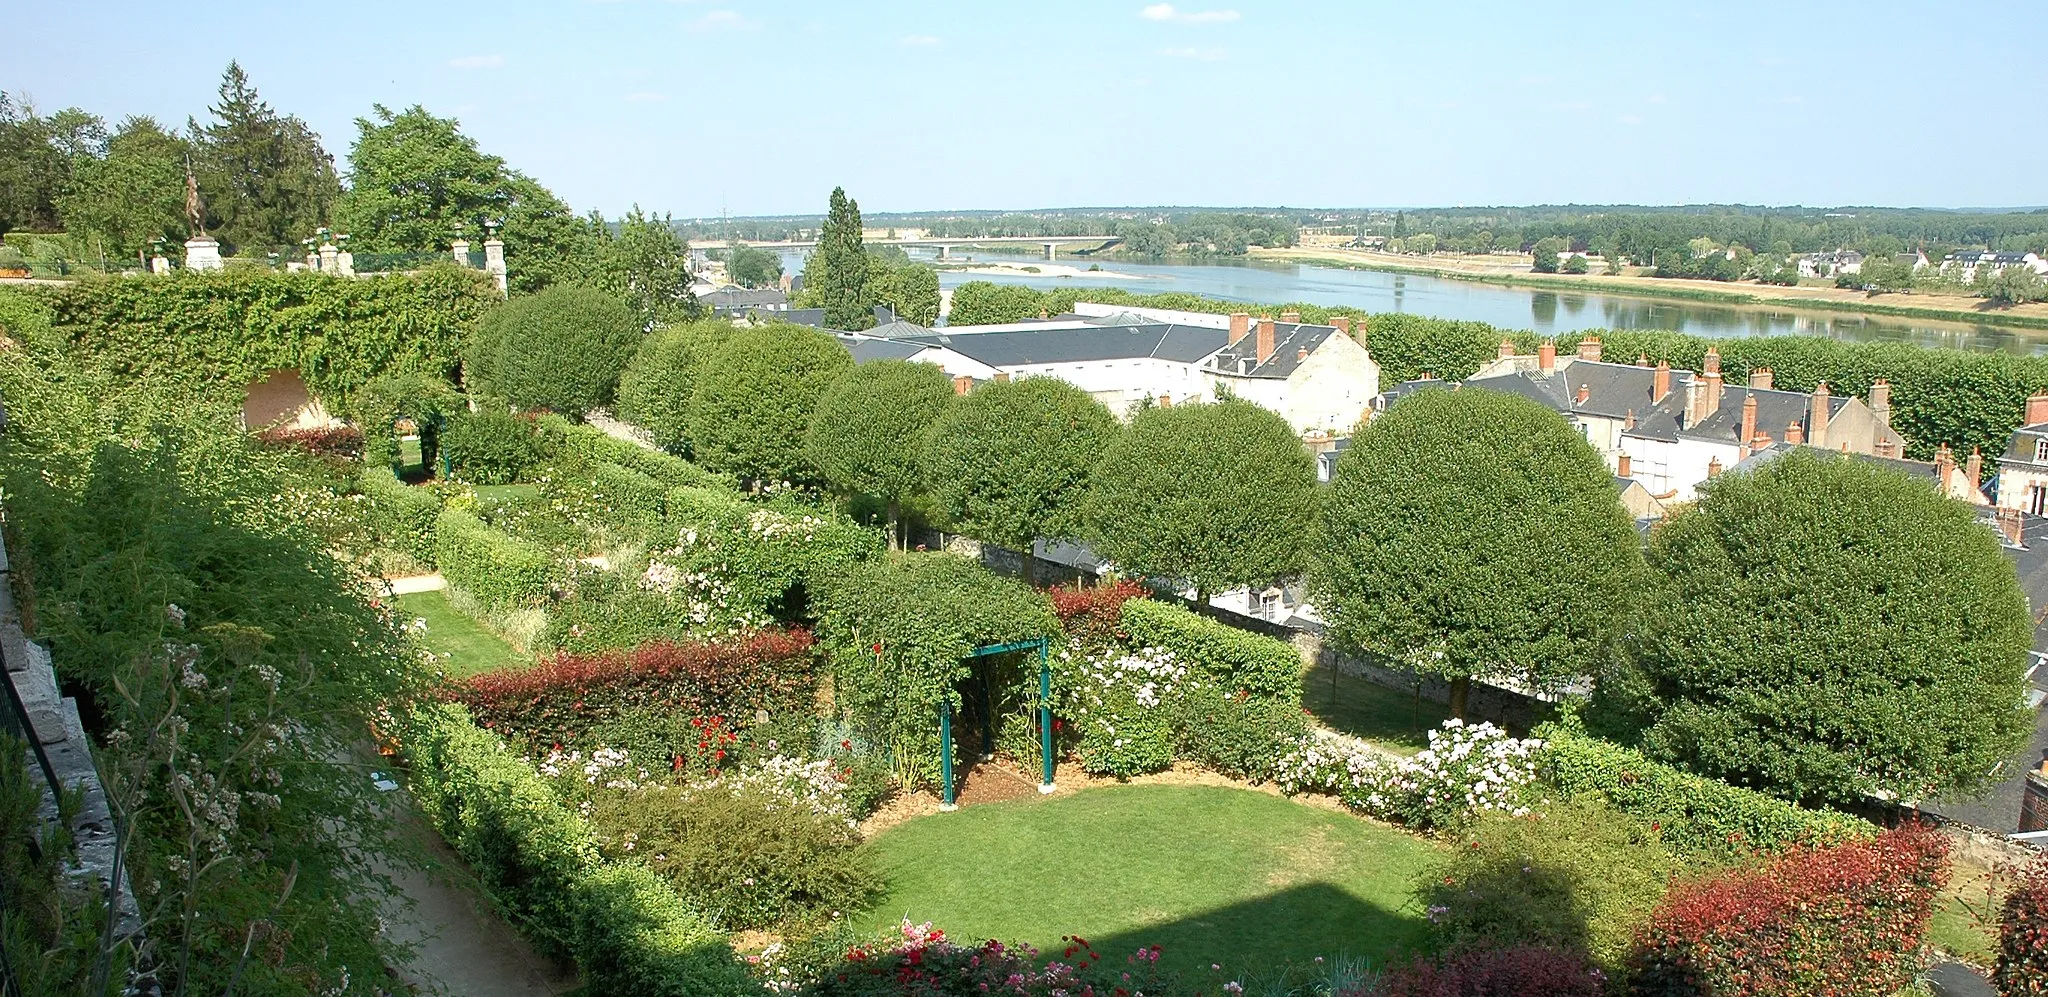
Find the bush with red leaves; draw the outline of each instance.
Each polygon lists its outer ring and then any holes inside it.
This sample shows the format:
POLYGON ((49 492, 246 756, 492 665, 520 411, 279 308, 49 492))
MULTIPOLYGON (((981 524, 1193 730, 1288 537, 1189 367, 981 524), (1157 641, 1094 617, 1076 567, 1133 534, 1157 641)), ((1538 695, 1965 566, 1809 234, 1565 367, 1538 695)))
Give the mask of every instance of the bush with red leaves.
POLYGON ((1914 958, 1949 870, 1948 839, 1934 828, 1911 823, 1872 839, 1823 848, 1796 848, 1764 865, 1674 887, 1643 929, 1632 964, 1631 993, 1647 997, 1737 994, 1778 997, 1891 997, 1911 981, 1917 970, 1914 958))
POLYGON ((1086 648, 1107 647, 1122 638, 1120 618, 1123 604, 1130 599, 1145 597, 1148 593, 1142 585, 1130 580, 1120 580, 1113 583, 1087 588, 1056 587, 1046 591, 1068 637, 1079 639, 1086 648))
POLYGON ((299 429, 284 427, 274 427, 262 430, 255 434, 256 441, 264 446, 279 449, 295 449, 321 456, 360 460, 364 450, 364 436, 359 428, 347 426, 312 429, 299 429))
POLYGON ((818 681, 812 634, 799 629, 762 631, 725 643, 652 642, 629 650, 587 654, 557 653, 529 669, 478 674, 453 687, 449 697, 468 706, 476 723, 533 752, 544 752, 553 747, 591 749, 605 745, 584 739, 634 713, 669 718, 729 717, 733 727, 751 725, 762 710, 774 715, 812 710, 818 681))
POLYGON ((2000 913, 1998 955, 1991 981, 2003 997, 2040 997, 2048 994, 2048 857, 2035 862, 2020 872, 2012 890, 2006 896, 2000 913))
POLYGON ((1409 966, 1390 970, 1370 992, 1373 997, 1600 997, 1606 978, 1582 956, 1539 946, 1526 945, 1455 953, 1435 962, 1419 959, 1409 966))

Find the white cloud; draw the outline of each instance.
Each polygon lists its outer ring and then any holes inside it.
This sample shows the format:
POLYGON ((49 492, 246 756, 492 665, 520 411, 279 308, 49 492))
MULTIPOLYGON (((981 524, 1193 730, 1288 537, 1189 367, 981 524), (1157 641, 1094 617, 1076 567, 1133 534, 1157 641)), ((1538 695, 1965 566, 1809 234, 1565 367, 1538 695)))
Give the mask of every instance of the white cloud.
POLYGON ((667 95, 659 92, 651 91, 638 91, 626 94, 625 101, 638 103, 663 101, 667 99, 667 95))
POLYGON ((1166 57, 1188 59, 1202 61, 1221 61, 1227 57, 1225 50, 1218 48, 1201 49, 1190 47, 1184 48, 1170 48, 1162 50, 1160 54, 1166 57))
POLYGON ((500 54, 474 55, 455 58, 450 60, 449 65, 454 68, 461 69, 486 69, 501 68, 505 62, 504 57, 500 54))
POLYGON ((907 46, 933 46, 941 43, 942 39, 936 36, 931 35, 913 34, 900 39, 900 44, 907 46))
POLYGON ((694 33, 705 33, 723 31, 753 30, 760 26, 759 22, 748 18, 733 10, 712 10, 686 23, 685 29, 694 33))
POLYGON ((1159 3, 1142 7, 1141 16, 1149 20, 1188 23, 1207 23, 1230 22, 1239 20, 1240 16, 1238 11, 1230 9, 1193 12, 1182 12, 1169 3, 1159 3))

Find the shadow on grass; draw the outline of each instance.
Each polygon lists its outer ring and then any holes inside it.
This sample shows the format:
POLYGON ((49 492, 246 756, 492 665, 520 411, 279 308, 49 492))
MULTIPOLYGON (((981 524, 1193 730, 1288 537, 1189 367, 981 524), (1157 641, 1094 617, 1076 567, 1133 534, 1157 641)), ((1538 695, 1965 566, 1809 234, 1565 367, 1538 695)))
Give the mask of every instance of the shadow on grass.
MULTIPOLYGON (((1160 965, 1180 972, 1190 984, 1214 975, 1211 964, 1221 965, 1222 981, 1244 972, 1267 972, 1286 963, 1310 961, 1315 958, 1362 957, 1375 967, 1406 960, 1424 947, 1426 923, 1416 914, 1384 909, 1327 883, 1309 883, 1151 926, 1087 940, 1108 966, 1116 965, 1140 948, 1158 944, 1162 950, 1160 965)), ((1062 947, 1049 943, 1043 947, 1047 955, 1058 955, 1062 947)))
POLYGON ((1303 676, 1303 705, 1324 725, 1409 755, 1427 747, 1427 734, 1450 716, 1446 707, 1410 691, 1388 688, 1356 675, 1347 675, 1326 664, 1319 664, 1303 676))

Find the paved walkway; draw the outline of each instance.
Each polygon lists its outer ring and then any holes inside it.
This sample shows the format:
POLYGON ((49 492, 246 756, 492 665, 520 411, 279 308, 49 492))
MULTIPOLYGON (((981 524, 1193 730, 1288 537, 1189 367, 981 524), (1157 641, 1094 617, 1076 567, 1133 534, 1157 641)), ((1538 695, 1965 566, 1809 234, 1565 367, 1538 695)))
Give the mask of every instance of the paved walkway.
POLYGON ((436 867, 432 872, 379 866, 414 904, 410 910, 386 912, 387 930, 395 940, 415 946, 416 957, 401 969, 402 976, 424 993, 463 997, 559 997, 574 990, 579 982, 572 971, 540 956, 509 924, 488 908, 474 885, 460 881, 468 876, 467 868, 437 835, 413 817, 403 818, 400 833, 412 835, 436 867))
POLYGON ((424 575, 408 576, 383 580, 385 595, 394 596, 442 590, 448 587, 445 578, 438 573, 424 575))

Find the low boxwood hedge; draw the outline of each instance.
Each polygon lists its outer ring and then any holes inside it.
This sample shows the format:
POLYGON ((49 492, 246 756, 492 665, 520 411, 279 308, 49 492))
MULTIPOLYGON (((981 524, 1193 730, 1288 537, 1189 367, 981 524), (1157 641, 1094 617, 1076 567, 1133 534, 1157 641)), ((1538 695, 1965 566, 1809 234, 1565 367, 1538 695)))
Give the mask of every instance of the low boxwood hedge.
POLYGON ((386 466, 371 466, 363 469, 358 487, 369 504, 371 533, 379 546, 398 551, 424 564, 433 565, 436 559, 436 522, 441 509, 439 499, 428 489, 406 485, 386 466))
POLYGON ((492 607, 508 607, 534 603, 544 600, 561 567, 542 547, 514 538, 484 523, 471 510, 452 506, 442 511, 435 521, 435 560, 450 585, 468 591, 492 607))
POLYGON ((422 812, 477 875, 488 894, 550 955, 576 961, 591 997, 713 997, 761 992, 722 936, 657 874, 638 865, 606 863, 601 859, 587 822, 558 798, 527 761, 507 749, 504 741, 476 726, 459 704, 420 704, 408 714, 400 734, 410 770, 412 791, 422 812))
POLYGON ((731 478, 705 470, 681 458, 616 438, 593 426, 573 422, 558 415, 545 415, 536 420, 546 445, 553 454, 561 458, 592 463, 609 463, 634 470, 671 488, 688 485, 731 488, 734 484, 731 478))

